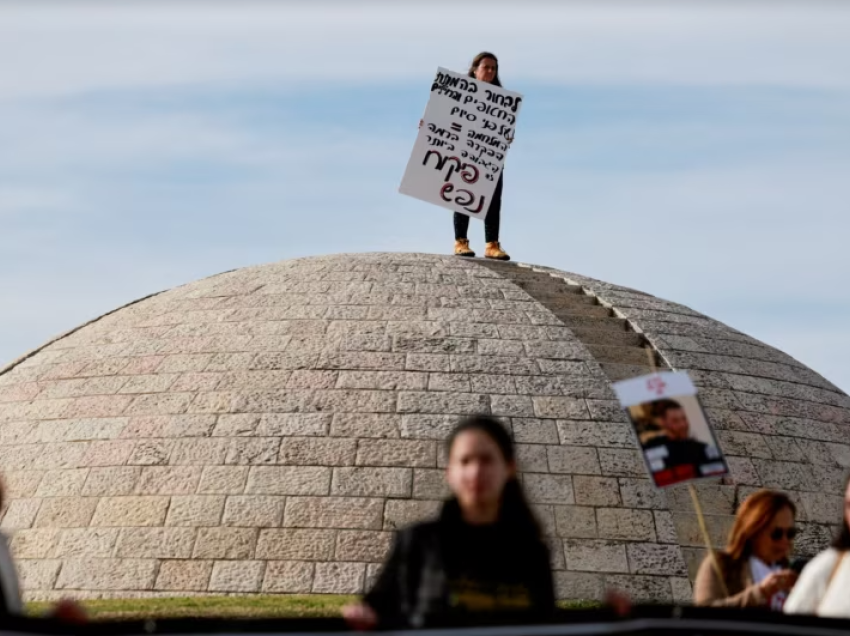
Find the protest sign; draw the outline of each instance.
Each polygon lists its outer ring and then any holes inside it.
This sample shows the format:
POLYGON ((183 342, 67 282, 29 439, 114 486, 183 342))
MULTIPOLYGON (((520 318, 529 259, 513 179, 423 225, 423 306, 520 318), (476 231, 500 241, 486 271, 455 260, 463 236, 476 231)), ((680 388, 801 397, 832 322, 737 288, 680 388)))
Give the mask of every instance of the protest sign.
POLYGON ((718 477, 729 473, 728 466, 697 396, 697 390, 687 373, 663 371, 614 383, 613 389, 632 422, 647 468, 656 486, 660 488, 711 477, 718 477))
POLYGON ((521 94, 439 67, 433 84, 420 129, 399 188, 400 193, 476 218, 484 219, 504 165, 509 143, 512 139, 522 100, 521 94))

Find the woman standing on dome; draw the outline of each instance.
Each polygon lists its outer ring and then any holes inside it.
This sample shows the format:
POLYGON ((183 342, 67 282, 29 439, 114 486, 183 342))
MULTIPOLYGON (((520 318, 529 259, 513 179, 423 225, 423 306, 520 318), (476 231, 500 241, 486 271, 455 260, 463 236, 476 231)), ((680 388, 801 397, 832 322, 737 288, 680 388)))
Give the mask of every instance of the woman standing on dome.
MULTIPOLYGON (((498 260, 510 260, 510 256, 501 248, 499 239, 501 203, 503 182, 502 174, 500 174, 484 220, 485 232, 485 257, 498 260)), ((498 69, 498 60, 494 53, 484 51, 475 56, 468 72, 469 77, 501 87, 498 69)), ((454 252, 456 256, 475 257, 475 252, 469 247, 468 232, 470 217, 455 211, 453 219, 455 238, 454 252)), ((509 145, 513 142, 513 136, 507 140, 509 145)), ((420 120, 419 127, 424 123, 420 120)))
POLYGON ((711 555, 707 555, 701 564, 694 583, 694 604, 703 606, 760 607, 780 610, 788 593, 796 581, 797 574, 788 567, 796 531, 795 524, 796 507, 789 497, 783 493, 764 489, 751 494, 741 505, 737 513, 725 550, 715 554, 723 578, 718 577, 711 555))
POLYGON ((488 416, 474 416, 463 420, 453 431, 447 441, 446 479, 453 496, 445 502, 437 518, 398 531, 390 555, 374 585, 361 603, 345 607, 342 614, 354 629, 427 627, 476 614, 508 614, 530 619, 543 618, 555 611, 555 601, 549 553, 536 520, 524 496, 516 475, 515 450, 509 434, 499 422, 488 416))

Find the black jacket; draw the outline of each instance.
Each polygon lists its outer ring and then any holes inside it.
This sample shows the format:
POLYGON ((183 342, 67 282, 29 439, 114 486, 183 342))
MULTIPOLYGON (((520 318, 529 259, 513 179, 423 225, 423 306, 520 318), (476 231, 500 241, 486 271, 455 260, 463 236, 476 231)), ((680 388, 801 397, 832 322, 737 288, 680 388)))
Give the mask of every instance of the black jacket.
POLYGON ((696 467, 714 461, 707 454, 708 445, 698 440, 689 438, 680 440, 672 440, 665 435, 661 435, 650 440, 643 445, 644 451, 663 446, 668 450, 665 457, 661 458, 664 463, 664 469, 674 468, 678 466, 689 465, 696 467))
POLYGON ((372 588, 363 599, 379 616, 379 628, 416 628, 465 622, 473 615, 487 616, 508 614, 533 620, 544 619, 555 611, 555 599, 548 547, 532 532, 522 530, 502 521, 487 527, 474 527, 463 522, 456 500, 448 500, 437 519, 416 524, 398 531, 389 557, 372 588))

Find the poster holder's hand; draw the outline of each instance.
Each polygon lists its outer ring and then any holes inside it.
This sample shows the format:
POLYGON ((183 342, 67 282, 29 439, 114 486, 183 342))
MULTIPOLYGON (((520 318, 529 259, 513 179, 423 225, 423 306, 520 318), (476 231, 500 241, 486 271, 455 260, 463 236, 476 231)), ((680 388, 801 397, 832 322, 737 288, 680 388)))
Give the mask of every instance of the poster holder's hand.
POLYGON ((378 617, 375 611, 370 607, 363 603, 358 603, 343 607, 342 611, 343 617, 350 627, 356 631, 369 631, 375 628, 378 622, 378 617))
POLYGON ((62 598, 56 605, 50 615, 51 616, 67 623, 82 624, 88 622, 88 616, 86 611, 80 603, 72 599, 62 598))
POLYGON ((798 577, 797 573, 788 569, 772 572, 760 582, 758 587, 764 596, 769 598, 778 592, 789 592, 793 587, 798 577))
POLYGON ((424 120, 422 119, 420 119, 419 126, 417 127, 421 128, 424 122, 424 120))

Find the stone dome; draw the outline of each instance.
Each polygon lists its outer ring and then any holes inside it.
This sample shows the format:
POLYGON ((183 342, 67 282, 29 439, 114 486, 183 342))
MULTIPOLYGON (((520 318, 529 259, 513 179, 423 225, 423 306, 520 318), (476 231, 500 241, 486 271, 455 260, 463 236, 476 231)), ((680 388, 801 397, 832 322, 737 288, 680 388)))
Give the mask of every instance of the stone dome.
POLYGON ((564 599, 598 599, 606 586, 617 586, 641 600, 690 600, 690 579, 703 551, 687 490, 656 491, 647 479, 631 430, 610 389, 610 381, 648 372, 648 343, 660 367, 690 371, 731 464, 732 477, 699 485, 713 540, 721 545, 738 501, 760 485, 788 490, 799 503, 802 553, 823 548, 840 517, 842 479, 850 461, 850 397, 792 357, 686 307, 623 287, 544 267, 423 254, 338 254, 291 260, 223 273, 139 300, 59 337, 0 370, 0 465, 8 494, 3 520, 28 598, 137 596, 218 593, 357 593, 363 591, 386 555, 393 529, 433 513, 444 495, 441 439, 462 414, 487 411, 509 424, 518 443, 522 481, 550 540, 558 595, 564 599))

